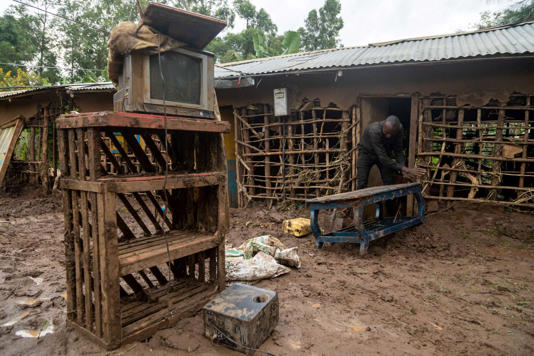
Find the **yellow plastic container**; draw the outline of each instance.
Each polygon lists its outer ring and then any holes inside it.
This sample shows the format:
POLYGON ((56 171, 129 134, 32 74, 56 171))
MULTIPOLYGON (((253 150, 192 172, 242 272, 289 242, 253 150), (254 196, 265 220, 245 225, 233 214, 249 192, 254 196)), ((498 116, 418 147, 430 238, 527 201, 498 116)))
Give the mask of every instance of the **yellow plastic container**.
POLYGON ((297 237, 302 237, 307 235, 311 233, 310 219, 306 218, 296 218, 283 221, 283 229, 284 233, 292 234, 297 237))

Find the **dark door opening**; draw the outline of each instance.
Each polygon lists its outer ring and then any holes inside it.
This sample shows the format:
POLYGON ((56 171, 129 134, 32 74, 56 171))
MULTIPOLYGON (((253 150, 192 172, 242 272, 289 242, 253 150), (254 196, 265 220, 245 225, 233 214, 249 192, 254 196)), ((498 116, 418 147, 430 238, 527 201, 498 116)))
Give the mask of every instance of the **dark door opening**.
MULTIPOLYGON (((411 103, 411 98, 374 97, 361 98, 361 105, 362 133, 369 124, 377 121, 381 121, 390 115, 394 115, 398 116, 403 126, 403 143, 406 162, 408 162, 410 125, 411 103)), ((382 185, 382 180, 377 167, 375 165, 372 169, 369 175, 369 186, 375 186, 382 185)))

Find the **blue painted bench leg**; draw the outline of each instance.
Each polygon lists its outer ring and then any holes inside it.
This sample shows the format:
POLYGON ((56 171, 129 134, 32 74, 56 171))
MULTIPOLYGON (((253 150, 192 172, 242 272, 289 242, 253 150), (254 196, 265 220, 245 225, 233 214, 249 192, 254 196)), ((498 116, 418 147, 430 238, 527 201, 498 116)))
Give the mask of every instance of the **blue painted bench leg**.
POLYGON ((360 241, 360 255, 362 256, 366 254, 369 246, 369 240, 366 238, 362 238, 360 241))
POLYGON ((318 210, 314 209, 311 209, 310 212, 311 226, 312 232, 314 236, 315 242, 315 244, 320 250, 323 246, 323 242, 319 242, 317 239, 321 236, 321 233, 320 229, 318 225, 318 210))

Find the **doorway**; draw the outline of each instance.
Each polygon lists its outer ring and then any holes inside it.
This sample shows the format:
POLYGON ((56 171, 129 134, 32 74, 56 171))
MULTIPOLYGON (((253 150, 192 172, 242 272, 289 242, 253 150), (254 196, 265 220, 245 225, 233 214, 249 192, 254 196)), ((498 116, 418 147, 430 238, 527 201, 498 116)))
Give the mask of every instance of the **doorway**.
MULTIPOLYGON (((390 115, 395 115, 399 117, 403 127, 403 150, 406 161, 408 163, 410 126, 411 104, 411 97, 361 97, 361 123, 362 121, 361 134, 362 134, 368 125, 374 122, 383 120, 390 115)), ((369 187, 383 185, 382 180, 379 172, 378 167, 374 166, 371 170, 368 181, 369 187)), ((400 177, 395 178, 400 179, 400 177)))

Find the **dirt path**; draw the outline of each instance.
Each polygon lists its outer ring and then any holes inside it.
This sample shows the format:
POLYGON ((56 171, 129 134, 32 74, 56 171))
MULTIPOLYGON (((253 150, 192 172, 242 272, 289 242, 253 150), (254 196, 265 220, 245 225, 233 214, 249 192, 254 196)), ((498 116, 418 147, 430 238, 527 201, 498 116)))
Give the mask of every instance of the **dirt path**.
MULTIPOLYGON (((368 256, 360 257, 357 246, 336 245, 317 250, 310 237, 298 239, 282 234, 281 222, 284 217, 306 216, 306 212, 279 212, 258 207, 232 211, 232 227, 227 242, 235 246, 247 238, 270 233, 289 246, 298 246, 303 268, 273 280, 260 281, 256 286, 277 290, 280 298, 280 322, 272 336, 261 348, 277 355, 414 354, 534 355, 534 215, 509 211, 491 206, 462 204, 446 212, 429 216, 425 225, 395 235, 386 240, 371 244, 368 256)), ((26 197, 12 198, 0 196, 0 325, 8 323, 18 316, 26 316, 11 326, 0 327, 0 355, 98 354, 105 352, 65 327, 63 224, 60 197, 26 197), (21 330, 34 330, 43 333, 53 328, 53 332, 37 339, 18 336, 21 330), (38 300, 32 305, 20 304, 30 300, 38 300)), ((211 343, 202 336, 202 321, 196 316, 182 321, 173 328, 159 332, 147 342, 126 345, 112 354, 153 355, 177 354, 224 355, 241 355, 211 343)))

